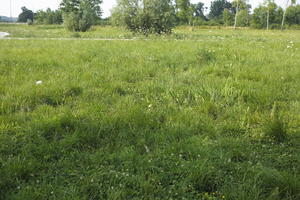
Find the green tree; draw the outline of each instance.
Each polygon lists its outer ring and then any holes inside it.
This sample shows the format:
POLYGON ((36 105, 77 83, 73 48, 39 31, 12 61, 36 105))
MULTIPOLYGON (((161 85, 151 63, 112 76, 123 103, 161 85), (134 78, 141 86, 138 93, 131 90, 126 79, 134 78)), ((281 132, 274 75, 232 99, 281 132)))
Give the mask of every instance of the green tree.
POLYGON ((204 14, 204 3, 200 2, 198 2, 195 6, 195 17, 199 17, 203 19, 207 19, 206 18, 204 14))
POLYGON ((224 10, 226 9, 231 10, 232 8, 232 4, 226 0, 215 0, 211 2, 210 12, 209 14, 209 18, 212 19, 222 18, 224 10))
POLYGON ((259 29, 266 28, 270 28, 279 27, 281 22, 283 12, 282 8, 277 5, 274 1, 266 1, 265 3, 254 9, 251 22, 251 26, 254 28, 261 28, 259 29))
POLYGON ((287 8, 286 15, 286 23, 289 25, 300 25, 300 5, 294 5, 296 6, 291 6, 287 8))
POLYGON ((228 9, 224 9, 223 14, 223 21, 225 26, 229 26, 233 25, 233 21, 234 17, 233 13, 228 9))
POLYGON ((176 10, 176 15, 178 19, 180 24, 188 24, 190 21, 191 17, 193 14, 193 9, 191 9, 191 5, 190 0, 175 0, 176 10))
POLYGON ((117 0, 117 6, 113 9, 112 14, 112 21, 117 25, 124 25, 130 30, 134 32, 138 32, 147 35, 153 33, 159 34, 166 33, 171 33, 172 29, 175 24, 175 10, 171 0, 117 0))
POLYGON ((278 7, 274 1, 275 0, 265 0, 264 3, 265 8, 266 6, 266 11, 267 15, 266 20, 266 27, 268 31, 269 29, 269 27, 271 23, 277 23, 279 22, 275 19, 278 19, 278 12, 277 14, 278 10, 278 7))
POLYGON ((63 0, 60 6, 61 10, 62 10, 64 19, 64 23, 67 29, 71 31, 86 31, 95 23, 97 19, 100 19, 102 12, 100 6, 102 2, 102 0, 63 0))
POLYGON ((247 4, 247 0, 234 0, 232 3, 233 9, 234 7, 235 17, 234 24, 234 28, 235 30, 237 26, 248 26, 250 23, 250 14, 251 5, 249 4, 247 4))
POLYGON ((49 7, 46 11, 40 10, 35 14, 34 18, 36 22, 36 23, 41 24, 59 24, 63 23, 63 21, 62 12, 59 10, 52 11, 49 7))
POLYGON ((285 29, 284 28, 285 20, 287 9, 291 1, 291 4, 295 4, 296 2, 296 0, 293 0, 289 1, 291 0, 286 0, 286 8, 283 13, 282 21, 281 26, 281 30, 285 29))
POLYGON ((34 17, 34 15, 33 11, 30 10, 25 7, 22 7, 21 9, 22 11, 20 15, 18 17, 18 22, 24 22, 24 23, 30 20, 33 21, 34 17))

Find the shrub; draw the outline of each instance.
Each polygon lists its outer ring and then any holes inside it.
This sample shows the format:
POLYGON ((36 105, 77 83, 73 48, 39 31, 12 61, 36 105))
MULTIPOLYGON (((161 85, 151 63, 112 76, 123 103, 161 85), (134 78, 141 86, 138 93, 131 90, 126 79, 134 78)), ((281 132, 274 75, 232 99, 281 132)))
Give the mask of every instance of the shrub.
POLYGON ((84 32, 88 30, 95 22, 96 20, 100 18, 101 14, 101 10, 99 4, 103 2, 100 0, 95 0, 91 1, 87 0, 73 0, 67 1, 69 0, 65 0, 61 3, 61 7, 63 14, 64 12, 64 24, 67 29, 66 30, 79 32, 80 31, 84 32))
POLYGON ((27 25, 30 25, 28 26, 33 25, 33 21, 31 19, 27 19, 27 25))
POLYGON ((117 25, 124 25, 131 31, 144 34, 144 35, 153 34, 153 33, 158 34, 171 33, 173 28, 175 24, 175 11, 171 1, 169 0, 140 0, 136 1, 132 0, 119 0, 117 7, 113 10, 112 15, 113 23, 117 25))
POLYGON ((64 15, 64 24, 67 30, 72 31, 80 32, 78 31, 84 32, 88 30, 89 30, 92 25, 91 21, 89 20, 87 16, 80 17, 80 15, 76 13, 69 13, 64 15))

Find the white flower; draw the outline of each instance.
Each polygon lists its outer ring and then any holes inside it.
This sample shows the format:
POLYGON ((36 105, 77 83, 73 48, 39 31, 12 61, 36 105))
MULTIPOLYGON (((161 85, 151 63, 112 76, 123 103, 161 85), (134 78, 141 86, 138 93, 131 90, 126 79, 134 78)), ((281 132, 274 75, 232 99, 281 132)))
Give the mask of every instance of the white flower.
POLYGON ((40 79, 39 81, 36 81, 36 85, 41 85, 43 83, 40 79))

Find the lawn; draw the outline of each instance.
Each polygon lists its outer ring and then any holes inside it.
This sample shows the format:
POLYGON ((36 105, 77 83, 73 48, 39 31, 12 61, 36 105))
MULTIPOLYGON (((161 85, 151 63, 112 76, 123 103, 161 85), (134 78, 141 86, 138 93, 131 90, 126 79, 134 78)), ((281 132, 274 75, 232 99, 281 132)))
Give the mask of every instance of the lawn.
MULTIPOLYGON (((10 200, 57 199, 61 200, 88 199, 150 199, 253 200, 300 200, 300 31, 273 31, 209 29, 178 27, 171 36, 152 36, 148 38, 134 35, 119 28, 107 27, 96 27, 91 31, 80 35, 84 38, 138 38, 126 41, 98 41, 77 39, 71 40, 0 40, 0 199, 10 200)), ((12 37, 43 38, 72 37, 70 33, 58 26, 19 26, 1 24, 0 30, 12 33, 12 37)))

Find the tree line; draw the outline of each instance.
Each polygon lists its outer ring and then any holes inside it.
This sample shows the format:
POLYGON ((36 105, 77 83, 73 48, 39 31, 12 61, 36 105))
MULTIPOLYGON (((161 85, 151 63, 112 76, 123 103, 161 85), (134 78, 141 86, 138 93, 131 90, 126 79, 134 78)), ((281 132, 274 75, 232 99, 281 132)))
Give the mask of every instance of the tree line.
POLYGON ((235 0, 231 1, 225 0, 212 0, 208 13, 208 8, 201 2, 195 4, 188 0, 117 0, 117 4, 112 10, 112 15, 107 19, 101 19, 102 12, 101 7, 102 0, 62 0, 58 10, 47 9, 45 12, 41 10, 35 13, 23 6, 22 12, 19 16, 19 22, 33 22, 37 24, 64 24, 67 29, 73 31, 86 31, 93 25, 98 24, 104 21, 109 24, 120 26, 126 26, 130 31, 146 34, 157 33, 155 34, 171 33, 173 27, 179 25, 199 26, 203 25, 216 26, 249 27, 260 29, 282 29, 287 27, 294 28, 300 28, 300 5, 296 4, 296 0, 287 0, 287 8, 283 9, 272 0, 263 0, 261 4, 251 12, 252 7, 247 0, 235 0))

